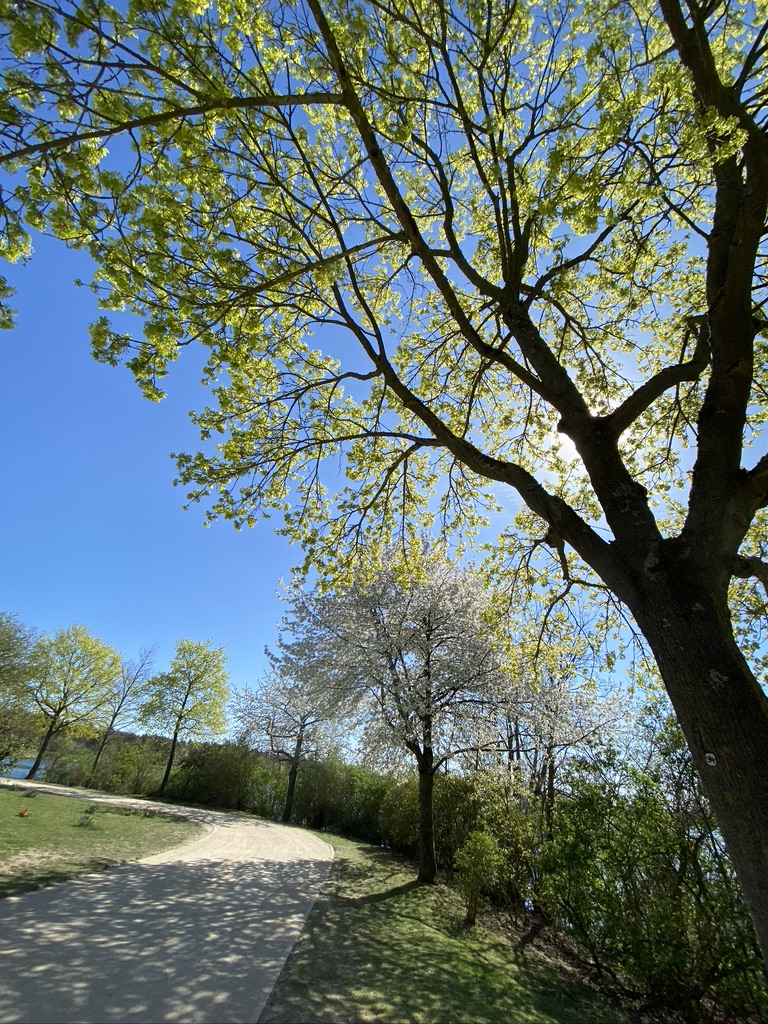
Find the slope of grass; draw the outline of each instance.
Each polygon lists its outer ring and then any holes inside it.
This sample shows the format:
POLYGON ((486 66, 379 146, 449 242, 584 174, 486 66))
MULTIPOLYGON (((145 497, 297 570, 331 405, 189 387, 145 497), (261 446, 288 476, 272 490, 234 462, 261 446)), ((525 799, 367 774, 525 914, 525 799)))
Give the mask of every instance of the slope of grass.
POLYGON ((0 898, 18 894, 80 874, 149 855, 187 842, 202 834, 200 825, 174 817, 167 817, 153 811, 141 812, 114 805, 91 803, 88 799, 70 798, 32 790, 28 792, 20 788, 0 787, 0 898), (84 813, 87 808, 94 808, 94 813, 84 813), (28 815, 19 813, 26 808, 28 815))
POLYGON ((467 932, 460 927, 464 909, 453 891, 445 887, 421 887, 413 883, 413 867, 371 846, 323 834, 335 848, 336 860, 327 889, 318 901, 260 1019, 260 1024, 293 1024, 297 1022, 427 1022, 431 1024, 585 1024, 590 1021, 617 1024, 627 1019, 623 1010, 558 971, 531 948, 518 952, 502 937, 479 927, 467 932))

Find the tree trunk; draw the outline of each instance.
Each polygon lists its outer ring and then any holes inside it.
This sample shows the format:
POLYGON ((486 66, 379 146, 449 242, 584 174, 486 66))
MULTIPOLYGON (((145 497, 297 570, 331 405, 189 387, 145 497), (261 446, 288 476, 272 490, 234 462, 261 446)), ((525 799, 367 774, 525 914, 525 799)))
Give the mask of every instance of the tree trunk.
POLYGON ((288 786, 283 813, 281 820, 284 824, 290 822, 298 769, 301 759, 301 754, 303 742, 304 728, 302 724, 299 729, 293 753, 289 761, 290 765, 288 779, 288 786))
POLYGON ((285 803, 281 819, 282 823, 289 823, 291 819, 292 807, 297 777, 298 766, 295 761, 290 764, 288 779, 288 785, 285 803))
POLYGON ((710 591, 705 572, 682 569, 678 559, 675 572, 657 571, 655 585, 646 587, 628 604, 651 647, 704 788, 709 799, 744 896, 766 963, 768 959, 768 760, 768 701, 735 643, 725 597, 720 604, 710 591))
POLYGON ((101 740, 95 757, 91 769, 87 783, 89 787, 92 785, 96 772, 98 764, 109 738, 112 733, 116 716, 113 716, 111 721, 104 733, 101 740))
POLYGON ((419 766, 418 809, 419 823, 419 871, 417 881, 423 884, 435 884, 437 876, 437 868, 435 848, 433 802, 434 778, 433 766, 420 759, 419 766))
POLYGON ((35 778, 36 774, 40 767, 44 756, 50 742, 57 730, 57 720, 52 718, 41 745, 35 760, 29 771, 25 777, 28 781, 35 778))
POLYGON ((542 795, 544 812, 543 817, 543 836, 546 841, 551 841, 553 838, 553 817, 555 798, 555 770, 556 768, 554 752, 548 747, 546 759, 546 784, 542 795))
POLYGON ((178 739, 179 731, 178 727, 174 732, 171 745, 170 753, 162 781, 158 790, 158 796, 162 796, 164 794, 171 772, 174 760, 178 739))

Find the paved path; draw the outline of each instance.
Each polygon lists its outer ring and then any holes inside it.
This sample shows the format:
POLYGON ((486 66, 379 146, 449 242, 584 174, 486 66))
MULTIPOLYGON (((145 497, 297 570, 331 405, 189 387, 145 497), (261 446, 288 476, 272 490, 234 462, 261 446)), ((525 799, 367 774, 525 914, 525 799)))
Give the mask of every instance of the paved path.
POLYGON ((203 837, 183 846, 136 862, 0 902, 0 1021, 5 1022, 186 1022, 256 1022, 330 869, 333 852, 329 845, 302 830, 222 813, 184 809, 185 816, 194 817, 210 829, 203 837))

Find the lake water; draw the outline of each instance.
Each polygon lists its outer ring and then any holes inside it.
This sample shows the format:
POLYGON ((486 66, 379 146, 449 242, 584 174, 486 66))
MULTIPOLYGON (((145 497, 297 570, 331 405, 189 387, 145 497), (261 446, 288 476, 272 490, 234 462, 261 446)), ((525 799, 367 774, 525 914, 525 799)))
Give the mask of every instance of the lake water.
MULTIPOLYGON (((24 779, 34 763, 34 758, 26 758, 14 763, 12 766, 6 763, 0 764, 0 776, 13 779, 24 779)), ((36 774, 36 780, 43 780, 45 773, 43 765, 36 774)))

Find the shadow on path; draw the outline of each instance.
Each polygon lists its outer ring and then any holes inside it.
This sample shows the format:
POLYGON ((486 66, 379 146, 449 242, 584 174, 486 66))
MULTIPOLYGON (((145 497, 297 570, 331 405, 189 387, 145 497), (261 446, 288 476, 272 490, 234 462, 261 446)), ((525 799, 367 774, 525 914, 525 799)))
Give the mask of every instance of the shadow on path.
POLYGON ((196 1021, 235 1022, 256 1020, 328 871, 329 863, 321 859, 233 860, 224 858, 162 862, 141 861, 53 888, 2 901, 0 911, 0 1021, 57 1022, 119 1021, 196 1021))

